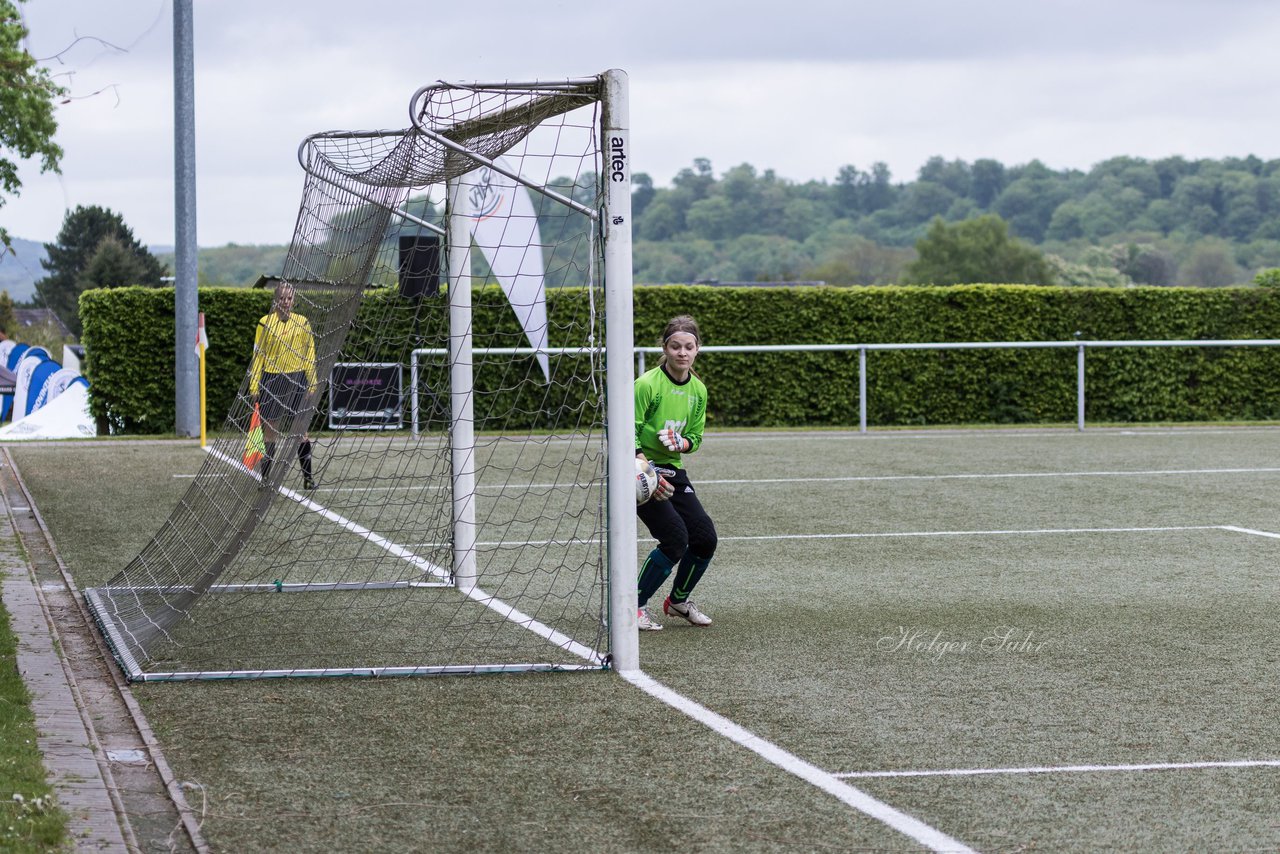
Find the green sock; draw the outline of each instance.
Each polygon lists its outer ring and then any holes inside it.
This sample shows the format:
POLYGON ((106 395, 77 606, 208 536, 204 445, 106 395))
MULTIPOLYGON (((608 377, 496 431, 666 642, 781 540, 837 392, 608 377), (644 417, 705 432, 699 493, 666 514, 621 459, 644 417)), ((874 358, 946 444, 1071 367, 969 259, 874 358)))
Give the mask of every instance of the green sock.
POLYGON ((709 565, 711 558, 701 558, 693 556, 691 552, 686 552, 680 562, 676 575, 671 596, 671 601, 677 603, 685 602, 689 597, 709 565))
POLYGON ((648 556, 640 570, 638 584, 638 603, 642 608, 671 573, 674 562, 656 547, 648 556))

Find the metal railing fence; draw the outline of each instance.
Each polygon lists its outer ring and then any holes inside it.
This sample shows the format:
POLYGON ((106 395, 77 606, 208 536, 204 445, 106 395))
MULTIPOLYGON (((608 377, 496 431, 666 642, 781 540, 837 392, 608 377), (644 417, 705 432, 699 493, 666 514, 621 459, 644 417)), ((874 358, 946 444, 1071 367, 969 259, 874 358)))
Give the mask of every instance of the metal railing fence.
MULTIPOLYGON (((1058 349, 1075 348, 1077 353, 1076 389, 1077 407, 1077 430, 1085 430, 1085 379, 1086 353, 1087 348, 1236 347, 1261 347, 1280 346, 1280 339, 1108 340, 1092 340, 1075 339, 1067 341, 1000 342, 946 342, 798 345, 710 345, 700 348, 700 353, 829 352, 858 352, 859 430, 865 433, 868 429, 867 406, 867 353, 874 351, 1013 349, 1058 349)), ((636 347, 638 373, 645 371, 645 354, 662 354, 660 347, 636 347)))
MULTIPOLYGON (((1269 347, 1280 346, 1279 339, 1094 340, 1073 339, 1065 341, 1012 341, 778 345, 708 345, 700 348, 699 353, 764 353, 857 352, 858 358, 859 431, 866 433, 868 428, 867 407, 867 352, 919 350, 959 350, 1060 349, 1075 348, 1077 352, 1076 388, 1077 408, 1077 429, 1085 430, 1086 384, 1085 380, 1086 352, 1089 348, 1210 348, 1269 347)), ((591 348, 488 348, 483 351, 491 355, 586 355, 592 352, 591 348)), ((419 356, 448 356, 448 349, 423 349, 413 350, 411 357, 411 386, 414 433, 418 425, 417 398, 417 361, 419 356)), ((646 356, 661 354, 662 348, 654 346, 636 346, 634 350, 638 374, 646 371, 646 356)))

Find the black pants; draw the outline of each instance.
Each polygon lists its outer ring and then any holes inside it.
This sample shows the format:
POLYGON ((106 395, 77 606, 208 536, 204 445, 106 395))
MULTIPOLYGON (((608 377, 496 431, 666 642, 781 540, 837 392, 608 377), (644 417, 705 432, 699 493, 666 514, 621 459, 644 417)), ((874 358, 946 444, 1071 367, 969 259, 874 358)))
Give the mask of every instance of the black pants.
POLYGON ((668 501, 650 501, 636 508, 638 516, 658 543, 658 548, 674 563, 680 561, 687 550, 697 558, 710 559, 714 554, 718 540, 713 521, 702 506, 684 470, 654 466, 659 474, 674 486, 674 493, 668 501))

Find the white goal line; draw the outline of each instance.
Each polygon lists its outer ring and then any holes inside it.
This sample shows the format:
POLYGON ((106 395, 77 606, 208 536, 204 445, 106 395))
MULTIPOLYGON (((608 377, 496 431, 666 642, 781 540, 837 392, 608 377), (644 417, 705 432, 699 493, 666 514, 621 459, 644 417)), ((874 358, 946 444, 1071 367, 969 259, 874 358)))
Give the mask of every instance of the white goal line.
POLYGON ((1041 766, 996 768, 840 772, 831 774, 837 778, 843 779, 892 778, 940 776, 964 776, 1032 774, 1115 772, 1130 772, 1235 768, 1280 767, 1280 759, 1262 760, 1238 760, 1171 763, 1142 763, 1138 764, 1041 766))

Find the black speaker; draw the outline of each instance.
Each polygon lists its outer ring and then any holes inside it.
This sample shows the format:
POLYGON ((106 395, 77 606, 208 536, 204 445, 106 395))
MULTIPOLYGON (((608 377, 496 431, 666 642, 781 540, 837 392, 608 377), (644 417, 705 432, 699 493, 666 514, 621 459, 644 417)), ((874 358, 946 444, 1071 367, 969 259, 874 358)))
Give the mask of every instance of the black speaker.
POLYGON ((401 235, 399 239, 399 275, 400 295, 406 298, 416 299, 426 296, 436 296, 439 292, 440 254, 440 238, 433 235, 401 235))

